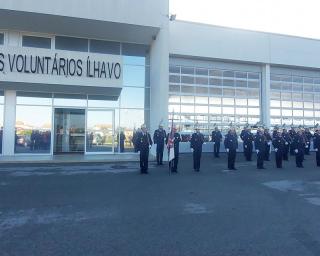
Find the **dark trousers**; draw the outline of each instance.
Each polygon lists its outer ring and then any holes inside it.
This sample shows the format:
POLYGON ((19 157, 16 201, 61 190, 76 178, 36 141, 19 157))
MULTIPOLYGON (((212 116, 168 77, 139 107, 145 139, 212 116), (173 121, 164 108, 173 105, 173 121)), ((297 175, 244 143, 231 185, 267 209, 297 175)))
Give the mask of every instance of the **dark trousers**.
POLYGON ((149 149, 144 149, 140 151, 140 167, 141 173, 146 173, 148 169, 148 163, 149 153, 149 149))
POLYGON ((318 151, 316 153, 316 158, 317 166, 320 166, 320 149, 318 149, 318 151))
POLYGON ((175 153, 175 157, 170 163, 170 168, 172 172, 176 172, 177 170, 179 159, 179 154, 176 155, 175 153))
POLYGON ((228 153, 228 169, 234 169, 235 167, 236 151, 235 149, 230 149, 228 153))
POLYGON ((220 142, 214 142, 214 155, 215 157, 219 157, 220 149, 220 142))
POLYGON ((247 161, 251 161, 252 159, 252 155, 253 147, 251 143, 251 145, 245 144, 244 147, 244 154, 247 161))
POLYGON ((162 164, 163 160, 163 154, 164 148, 164 144, 157 144, 156 150, 156 154, 157 164, 162 164))
POLYGON ((289 145, 285 145, 284 147, 283 154, 283 160, 287 161, 288 159, 289 150, 290 146, 289 145))
POLYGON ((200 163, 202 152, 202 150, 198 149, 194 149, 193 154, 193 164, 194 170, 198 171, 199 169, 200 171, 200 163))
POLYGON ((259 151, 259 153, 257 153, 257 168, 260 169, 264 167, 263 165, 264 163, 265 153, 263 151, 259 151))
POLYGON ((308 142, 305 149, 305 153, 306 155, 310 155, 310 142, 308 142))
POLYGON ((278 168, 282 168, 283 152, 279 150, 277 151, 279 152, 275 152, 276 163, 276 167, 278 168))
POLYGON ((298 153, 296 153, 296 166, 299 167, 303 167, 302 162, 303 164, 304 156, 303 151, 302 153, 300 149, 298 153))
POLYGON ((268 161, 270 160, 270 148, 271 146, 270 145, 266 145, 265 148, 265 160, 268 161))

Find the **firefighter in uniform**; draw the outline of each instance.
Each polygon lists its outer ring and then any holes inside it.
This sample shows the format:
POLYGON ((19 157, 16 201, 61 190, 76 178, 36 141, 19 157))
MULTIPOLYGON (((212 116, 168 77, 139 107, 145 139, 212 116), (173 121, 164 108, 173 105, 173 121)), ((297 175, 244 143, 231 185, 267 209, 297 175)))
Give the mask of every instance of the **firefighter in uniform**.
POLYGON ((277 168, 282 168, 283 153, 284 151, 285 145, 285 141, 282 136, 279 130, 278 132, 274 134, 273 140, 272 142, 274 149, 275 153, 276 165, 277 168))
POLYGON ((226 151, 227 151, 228 155, 228 169, 231 170, 237 170, 235 167, 236 151, 238 147, 238 138, 234 128, 231 128, 228 132, 228 133, 225 137, 224 143, 226 151))
MULTIPOLYGON (((173 142, 174 154, 173 165, 171 162, 171 172, 175 173, 179 172, 177 170, 179 158, 179 145, 181 141, 181 136, 177 131, 176 125, 175 127, 174 125, 172 129, 173 137, 173 142)), ((166 139, 166 143, 168 146, 169 139, 171 135, 171 133, 168 133, 166 139)))
POLYGON ((251 134, 251 129, 247 127, 245 127, 242 131, 240 135, 241 140, 242 138, 243 143, 243 147, 244 153, 246 160, 247 161, 252 161, 252 157, 253 145, 254 137, 252 133, 251 134))
POLYGON ((146 125, 143 124, 141 127, 141 131, 137 136, 137 148, 139 152, 140 150, 140 168, 141 174, 147 174, 148 172, 148 166, 149 150, 151 149, 152 143, 151 137, 147 130, 146 125))
POLYGON ((195 128, 195 133, 192 134, 190 142, 191 149, 193 152, 193 165, 194 171, 199 172, 200 170, 200 163, 202 152, 202 146, 204 142, 204 137, 202 133, 200 133, 200 131, 198 127, 195 128))
MULTIPOLYGON (((289 131, 290 139, 291 137, 291 141, 292 143, 293 142, 297 133, 296 132, 294 128, 295 127, 291 127, 291 129, 289 131)), ((290 144, 290 155, 293 155, 291 156, 295 155, 294 149, 295 151, 293 143, 290 144)))
POLYGON ((163 128, 162 120, 159 125, 159 129, 155 130, 154 134, 153 139, 154 144, 156 144, 156 153, 157 165, 163 165, 163 157, 164 147, 166 136, 166 132, 163 128))
POLYGON ((303 168, 304 153, 305 149, 305 145, 306 145, 304 137, 302 133, 302 132, 301 128, 297 133, 295 137, 293 142, 294 150, 296 158, 296 166, 299 168, 303 168))
POLYGON ((283 129, 282 136, 283 139, 285 144, 284 145, 283 156, 283 160, 288 161, 288 157, 290 146, 292 142, 290 135, 287 130, 288 129, 283 129))
POLYGON ((260 169, 265 169, 263 165, 264 164, 265 152, 265 139, 266 141, 262 128, 261 128, 257 130, 257 134, 256 134, 254 142, 255 146, 255 148, 257 155, 257 168, 260 169))
POLYGON ((316 162, 318 167, 320 167, 320 130, 318 129, 316 129, 313 140, 313 145, 316 152, 316 162))
POLYGON ((213 142, 214 146, 214 156, 217 158, 219 158, 220 148, 220 144, 222 140, 222 135, 218 128, 219 127, 215 127, 215 129, 216 130, 212 131, 212 136, 211 141, 213 142))
POLYGON ((306 128, 304 132, 305 140, 306 140, 305 153, 306 155, 310 155, 310 152, 311 140, 313 136, 309 129, 310 128, 306 128))
POLYGON ((270 152, 272 141, 271 135, 270 134, 269 129, 265 129, 264 131, 264 135, 266 140, 265 141, 265 159, 263 160, 267 161, 270 161, 270 152))

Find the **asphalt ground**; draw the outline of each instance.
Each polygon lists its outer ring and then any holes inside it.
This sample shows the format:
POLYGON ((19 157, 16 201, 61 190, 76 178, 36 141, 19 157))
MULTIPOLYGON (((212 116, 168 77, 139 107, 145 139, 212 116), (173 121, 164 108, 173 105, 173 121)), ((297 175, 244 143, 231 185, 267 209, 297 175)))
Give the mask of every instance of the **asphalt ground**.
POLYGON ((181 155, 178 174, 169 176, 167 166, 158 167, 151 163, 149 175, 140 175, 138 163, 55 165, 9 165, 0 167, 0 255, 39 256, 78 255, 76 256, 106 255, 169 256, 173 255, 194 256, 210 255, 229 256, 287 255, 292 256, 320 256, 320 168, 316 167, 314 155, 306 156, 305 169, 295 168, 294 157, 284 164, 284 169, 276 169, 274 160, 266 163, 266 170, 257 170, 255 161, 246 163, 240 152, 237 156, 237 171, 226 171, 226 156, 216 159, 210 154, 203 155, 200 174, 192 171, 192 155, 181 155))

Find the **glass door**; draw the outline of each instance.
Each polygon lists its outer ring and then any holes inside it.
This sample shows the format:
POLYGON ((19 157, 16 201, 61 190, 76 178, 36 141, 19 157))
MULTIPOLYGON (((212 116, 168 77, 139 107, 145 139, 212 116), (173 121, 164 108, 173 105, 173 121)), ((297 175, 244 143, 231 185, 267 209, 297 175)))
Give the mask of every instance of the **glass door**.
POLYGON ((85 145, 85 109, 55 108, 54 115, 54 154, 75 153, 84 153, 85 145))
POLYGON ((114 110, 88 110, 87 115, 86 153, 114 153, 114 110))

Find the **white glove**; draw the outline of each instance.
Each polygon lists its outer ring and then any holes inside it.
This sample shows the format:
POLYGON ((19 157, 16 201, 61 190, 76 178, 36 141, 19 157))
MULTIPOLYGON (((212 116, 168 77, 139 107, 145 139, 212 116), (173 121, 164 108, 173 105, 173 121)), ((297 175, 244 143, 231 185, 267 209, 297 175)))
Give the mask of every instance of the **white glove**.
POLYGON ((308 146, 305 146, 305 148, 308 148, 308 146))
POLYGON ((229 148, 226 148, 226 152, 229 152, 229 148))
POLYGON ((275 152, 278 152, 278 148, 275 148, 275 152))
POLYGON ((298 153, 298 149, 294 149, 296 150, 293 152, 298 153))
POLYGON ((288 145, 290 143, 286 142, 285 141, 285 145, 288 145))
POLYGON ((247 148, 247 145, 245 145, 245 148, 247 148))
POLYGON ((151 147, 153 146, 149 145, 149 149, 153 148, 151 147))
POLYGON ((307 144, 310 144, 310 142, 307 142, 307 144))
POLYGON ((213 145, 215 145, 215 142, 213 142, 213 145))
POLYGON ((258 154, 260 152, 257 148, 256 153, 258 154))
POLYGON ((266 143, 270 146, 271 144, 271 142, 266 143))
POLYGON ((315 151, 318 152, 318 148, 316 148, 315 151))
POLYGON ((202 143, 205 145, 206 145, 206 142, 202 143))
POLYGON ((194 152, 194 150, 195 149, 191 148, 191 152, 194 152))

